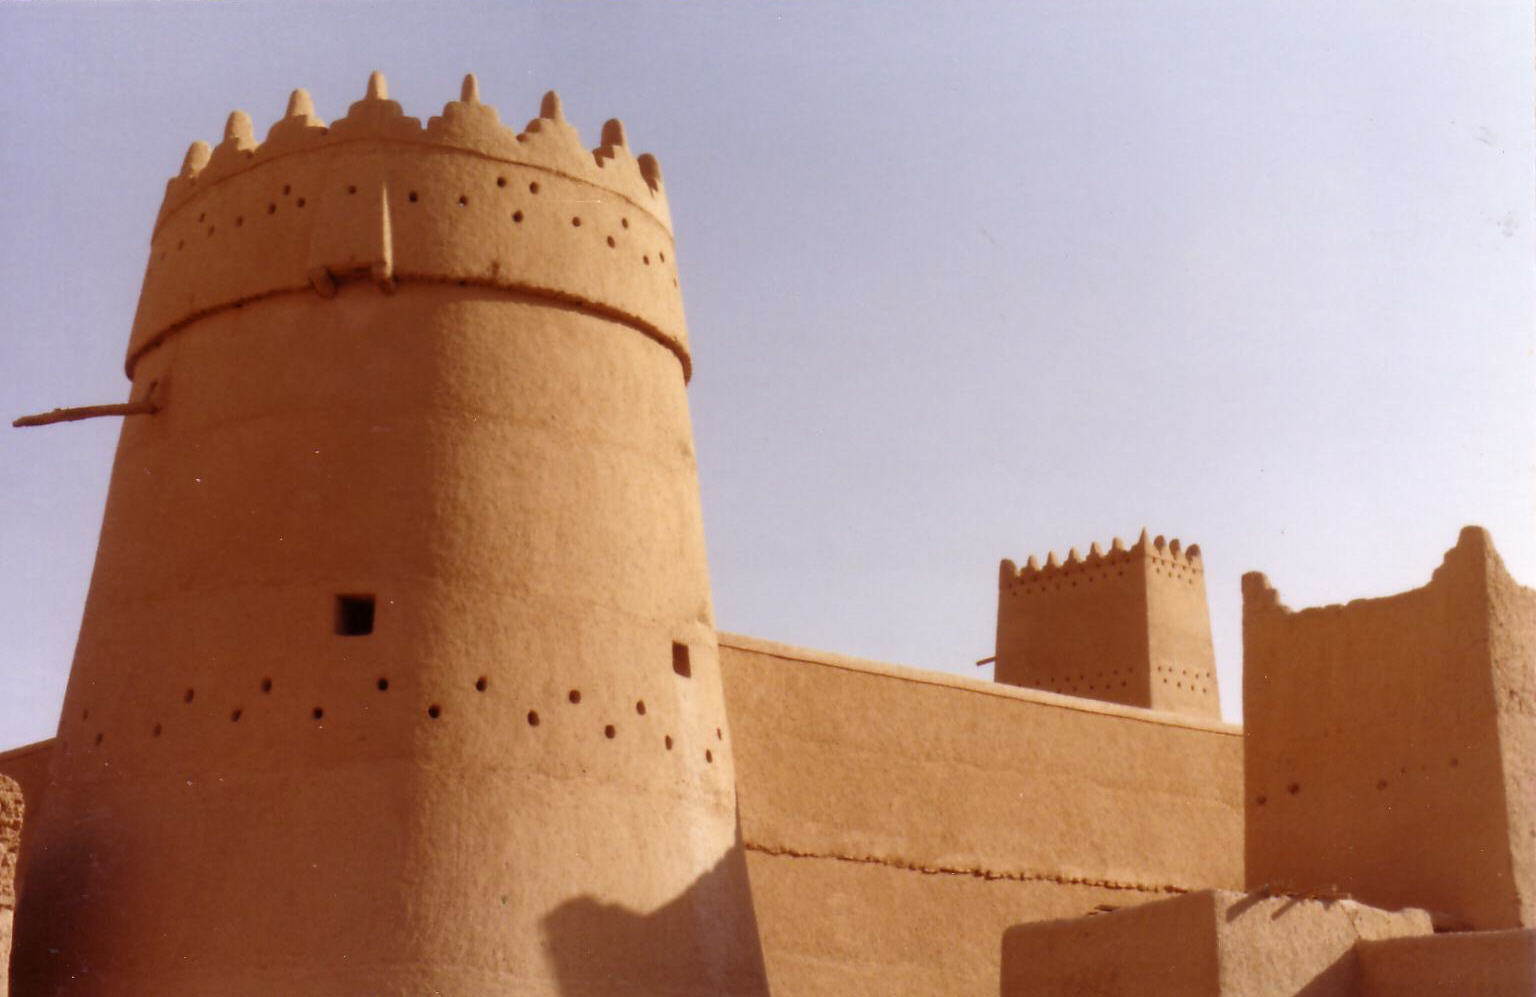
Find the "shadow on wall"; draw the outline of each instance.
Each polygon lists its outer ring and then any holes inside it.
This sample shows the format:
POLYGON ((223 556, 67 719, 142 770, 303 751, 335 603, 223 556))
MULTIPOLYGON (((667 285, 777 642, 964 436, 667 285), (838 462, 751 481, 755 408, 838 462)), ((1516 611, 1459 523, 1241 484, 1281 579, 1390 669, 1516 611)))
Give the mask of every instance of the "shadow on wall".
POLYGON ((698 878, 687 890, 649 915, 582 896, 558 906, 542 922, 546 948, 563 997, 610 997, 614 995, 660 995, 683 997, 768 997, 769 993, 755 913, 742 899, 750 896, 746 860, 738 823, 735 845, 711 870, 698 878))

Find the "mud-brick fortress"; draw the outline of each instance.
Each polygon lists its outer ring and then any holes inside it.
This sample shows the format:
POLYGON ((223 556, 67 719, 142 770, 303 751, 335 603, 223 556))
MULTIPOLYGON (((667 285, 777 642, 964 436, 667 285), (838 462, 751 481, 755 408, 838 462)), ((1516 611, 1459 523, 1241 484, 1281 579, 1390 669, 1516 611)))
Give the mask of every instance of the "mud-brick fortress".
POLYGON ((1244 728, 1221 723, 1200 550, 1152 535, 1000 566, 995 683, 944 676, 716 632, 685 389, 692 373, 666 195, 656 159, 633 155, 617 121, 587 150, 551 95, 521 133, 478 100, 474 79, 426 125, 403 114, 378 75, 343 117, 326 125, 300 90, 262 142, 238 111, 216 148, 194 143, 159 212, 127 353, 128 401, 20 420, 32 424, 111 414, 124 419, 95 566, 57 737, 0 755, 0 879, 14 884, 10 992, 21 997, 386 997, 507 995, 677 997, 1220 995, 1531 997, 1536 956, 1536 594, 1510 580, 1484 531, 1468 527, 1420 590, 1293 612, 1261 574, 1244 577, 1244 728))

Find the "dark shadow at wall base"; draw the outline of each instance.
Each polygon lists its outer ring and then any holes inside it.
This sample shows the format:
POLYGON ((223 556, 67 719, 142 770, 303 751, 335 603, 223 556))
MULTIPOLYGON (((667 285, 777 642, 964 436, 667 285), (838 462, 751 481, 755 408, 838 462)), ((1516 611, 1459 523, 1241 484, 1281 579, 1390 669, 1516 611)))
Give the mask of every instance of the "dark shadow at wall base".
POLYGON ((584 896, 565 902, 542 921, 545 943, 562 997, 613 997, 618 994, 651 997, 768 997, 769 989, 749 887, 745 855, 738 828, 737 842, 713 869, 698 878, 684 893, 647 915, 584 896))

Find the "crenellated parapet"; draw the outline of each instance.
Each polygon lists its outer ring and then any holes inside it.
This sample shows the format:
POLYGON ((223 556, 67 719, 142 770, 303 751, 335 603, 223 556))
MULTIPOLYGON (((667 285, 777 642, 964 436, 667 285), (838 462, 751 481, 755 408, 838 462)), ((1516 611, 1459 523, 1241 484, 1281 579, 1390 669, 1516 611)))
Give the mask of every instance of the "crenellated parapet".
POLYGON ((651 154, 632 155, 621 122, 609 120, 595 149, 586 148, 552 92, 544 96, 539 113, 520 133, 504 125, 495 109, 479 100, 476 78, 466 76, 461 95, 423 125, 389 98, 382 75, 374 73, 365 96, 329 126, 317 116, 308 93, 294 91, 286 112, 260 143, 248 114, 233 112, 218 146, 194 142, 178 175, 169 181, 157 223, 127 357, 129 375, 142 354, 198 318, 275 294, 313 292, 329 297, 346 281, 369 280, 386 291, 405 281, 453 282, 533 296, 630 325, 675 353, 688 376, 690 363, 668 206, 659 166, 651 154))
POLYGON ((1161 534, 1149 539, 1148 530, 1143 529, 1137 541, 1128 547, 1120 537, 1114 537, 1106 551, 1097 541, 1090 543, 1087 555, 1081 555, 1077 547, 1070 547, 1065 558, 1059 558, 1055 551, 1049 551, 1043 564, 1032 554, 1021 568, 1009 559, 1002 559, 1000 566, 1000 586, 1006 589, 1021 585, 1047 584, 1078 574, 1086 574, 1135 561, 1152 561, 1169 570, 1203 576, 1203 563, 1198 543, 1185 547, 1177 537, 1170 540, 1161 534))

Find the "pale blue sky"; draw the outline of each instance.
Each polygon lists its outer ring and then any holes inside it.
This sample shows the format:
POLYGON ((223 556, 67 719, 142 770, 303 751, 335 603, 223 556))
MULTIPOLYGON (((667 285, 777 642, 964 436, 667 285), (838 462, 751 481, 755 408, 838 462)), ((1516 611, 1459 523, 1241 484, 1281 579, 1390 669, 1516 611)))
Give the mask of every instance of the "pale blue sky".
MULTIPOLYGON (((121 360, 162 188, 192 139, 218 140, 229 109, 246 108, 262 135, 296 85, 310 88, 322 117, 339 117, 377 67, 411 115, 436 114, 470 69, 505 120, 521 125, 552 86, 591 145, 604 118, 624 118, 634 147, 659 155, 671 197, 697 372, 691 390, 718 622, 725 629, 908 664, 986 675, 969 663, 992 652, 997 560, 1134 534, 1144 524, 1204 548, 1227 717, 1240 713, 1240 573, 1264 569, 1295 607, 1422 585, 1464 522, 1486 524, 1517 577, 1536 583, 1536 395, 1533 390, 1533 28, 1530 4, 680 4, 4 3, 0 5, 0 407, 6 415, 124 398, 121 360)), ((0 746, 51 735, 88 581, 117 425, 107 420, 0 434, 0 746)))

